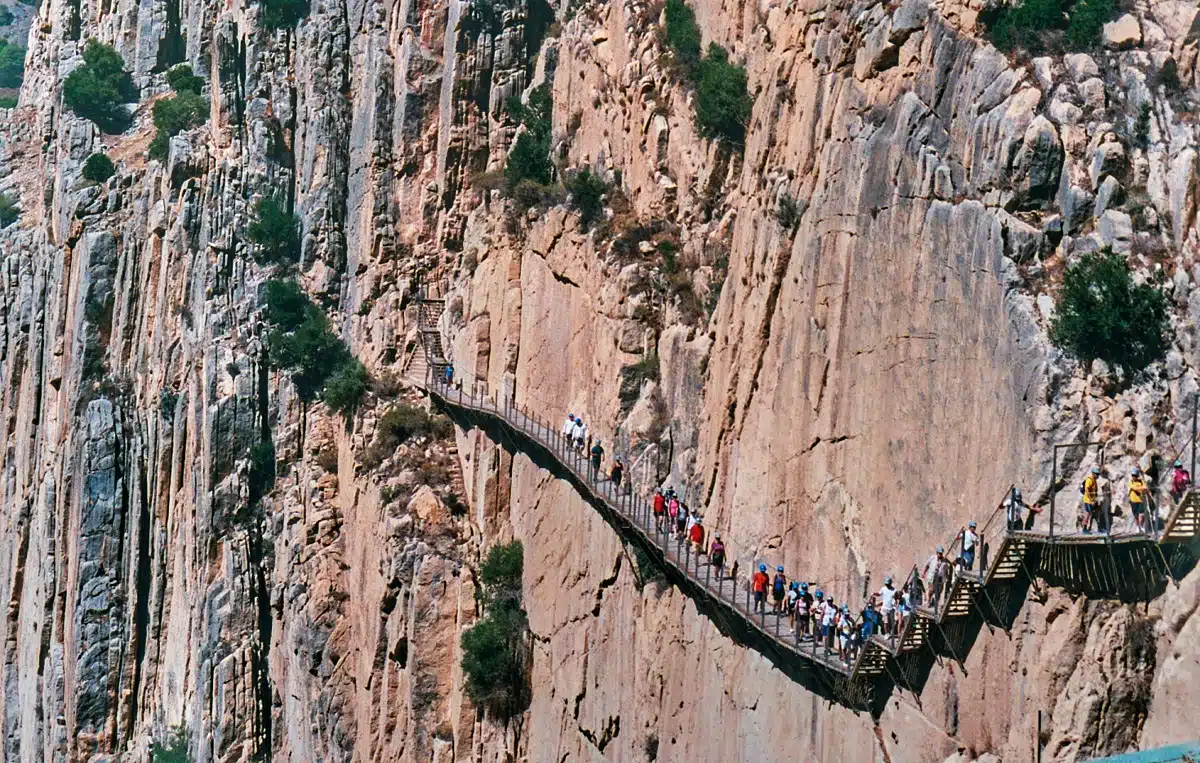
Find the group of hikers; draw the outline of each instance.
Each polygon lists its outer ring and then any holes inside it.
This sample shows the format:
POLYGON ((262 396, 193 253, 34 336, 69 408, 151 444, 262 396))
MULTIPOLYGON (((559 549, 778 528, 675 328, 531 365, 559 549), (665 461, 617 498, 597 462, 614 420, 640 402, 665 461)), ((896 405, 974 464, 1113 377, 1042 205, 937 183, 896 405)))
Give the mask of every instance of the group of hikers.
MULTIPOLYGON (((752 614, 766 617, 769 598, 771 615, 787 619, 789 633, 799 643, 811 644, 813 649, 822 648, 827 659, 833 653, 848 667, 857 658, 864 644, 877 635, 895 641, 918 608, 925 607, 936 613, 950 602, 956 576, 973 572, 981 541, 976 522, 972 521, 953 539, 959 550, 957 558, 951 560, 941 545, 899 589, 889 574, 879 590, 871 594, 857 614, 813 582, 788 579, 781 564, 771 576, 766 563, 761 563, 747 582, 747 593, 753 597, 752 614)), ((727 550, 720 533, 707 534, 702 514, 692 511, 672 487, 656 488, 651 502, 655 531, 686 545, 697 558, 706 557, 718 583, 725 579, 738 580, 738 563, 735 559, 726 576, 727 550)), ((1081 499, 1078 526, 1085 533, 1110 530, 1111 516, 1121 514, 1111 503, 1110 488, 1099 467, 1092 468, 1080 486, 1081 499)), ((560 434, 580 455, 589 456, 592 479, 600 478, 604 447, 593 439, 581 417, 569 414, 560 434)), ((1156 520, 1147 506, 1153 500, 1148 477, 1137 467, 1131 471, 1128 490, 1130 511, 1138 531, 1147 532, 1156 520)), ((1009 531, 1031 531, 1042 507, 1025 503, 1018 488, 1011 489, 1003 504, 1009 531)), ((1191 474, 1176 460, 1169 490, 1175 501, 1180 501, 1192 483, 1191 474)), ((622 483, 624 466, 620 458, 613 459, 607 476, 618 489, 622 483)))
MULTIPOLYGON (((1099 466, 1093 466, 1079 486, 1080 500, 1076 520, 1076 529, 1085 534, 1112 532, 1113 519, 1123 516, 1120 503, 1112 501, 1112 484, 1099 466)), ((1159 518, 1154 499, 1153 475, 1144 473, 1142 469, 1135 467, 1131 470, 1128 485, 1128 503, 1133 528, 1141 534, 1157 531, 1159 518)), ((1032 530, 1041 507, 1025 503, 1018 488, 1014 487, 1004 501, 1009 531, 1032 530)), ((1179 460, 1174 460, 1168 492, 1173 501, 1179 502, 1192 485, 1192 476, 1179 460)))

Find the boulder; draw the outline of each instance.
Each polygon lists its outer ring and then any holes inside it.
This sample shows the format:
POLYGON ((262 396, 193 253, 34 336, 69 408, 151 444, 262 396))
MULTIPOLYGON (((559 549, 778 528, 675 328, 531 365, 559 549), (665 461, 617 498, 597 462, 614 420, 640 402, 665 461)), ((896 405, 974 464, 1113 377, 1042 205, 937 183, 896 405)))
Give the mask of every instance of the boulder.
POLYGON ((924 27, 929 13, 929 6, 927 0, 904 0, 892 19, 890 38, 892 42, 898 44, 903 42, 913 32, 924 27))
POLYGON ((1099 219, 1097 230, 1102 245, 1117 253, 1128 254, 1132 252, 1133 231, 1131 218, 1128 214, 1114 210, 1107 210, 1099 219))
POLYGON ((1068 54, 1064 56, 1063 62, 1068 71, 1076 82, 1079 82, 1090 77, 1095 77, 1099 75, 1099 70, 1098 66, 1092 57, 1083 53, 1068 54))
POLYGON ((1125 200, 1125 190, 1119 181, 1114 177, 1110 175, 1103 180, 1096 196, 1094 216, 1099 217, 1109 208, 1120 206, 1125 200))
POLYGON ((1019 193, 1029 200, 1049 200, 1058 188, 1064 156, 1063 148, 1055 127, 1044 115, 1037 115, 1026 129, 1021 147, 1014 160, 1013 175, 1019 193))
POLYGON ((1127 13, 1115 20, 1103 25, 1102 35, 1105 46, 1114 49, 1127 49, 1141 45, 1142 41, 1142 28, 1137 18, 1131 14, 1127 13))
POLYGON ((1126 165, 1126 155, 1124 147, 1116 141, 1106 141, 1098 146, 1092 160, 1089 171, 1093 189, 1097 189, 1105 176, 1113 175, 1119 178, 1124 176, 1126 165))
POLYGON ((1078 186, 1072 185, 1064 192, 1062 206, 1063 210, 1064 232, 1069 235, 1078 233, 1091 219, 1093 212, 1093 195, 1085 189, 1078 186))
POLYGON ((1107 100, 1106 88, 1102 80, 1097 77, 1093 77, 1083 81, 1078 87, 1081 98, 1085 107, 1095 110, 1103 109, 1106 106, 1107 100))

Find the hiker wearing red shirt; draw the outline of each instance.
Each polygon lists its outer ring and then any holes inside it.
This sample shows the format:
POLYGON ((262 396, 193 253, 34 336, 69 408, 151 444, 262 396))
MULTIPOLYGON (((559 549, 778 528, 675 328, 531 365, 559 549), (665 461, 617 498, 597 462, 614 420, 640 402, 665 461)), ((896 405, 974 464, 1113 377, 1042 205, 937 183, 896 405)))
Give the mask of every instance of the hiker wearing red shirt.
POLYGON ((1171 495, 1176 502, 1180 501, 1191 486, 1192 480, 1190 473, 1183 466, 1182 461, 1176 460, 1174 463, 1174 469, 1172 477, 1171 495))
POLYGON ((653 500, 653 512, 657 531, 662 533, 666 507, 666 500, 662 493, 661 488, 656 488, 653 500))
POLYGON ((760 564, 758 570, 753 577, 752 582, 752 587, 754 599, 753 612, 765 611, 766 592, 770 581, 766 571, 766 564, 760 564))
POLYGON ((694 553, 701 554, 704 549, 704 529, 702 523, 702 517, 697 513, 696 518, 689 531, 689 540, 692 544, 694 553))

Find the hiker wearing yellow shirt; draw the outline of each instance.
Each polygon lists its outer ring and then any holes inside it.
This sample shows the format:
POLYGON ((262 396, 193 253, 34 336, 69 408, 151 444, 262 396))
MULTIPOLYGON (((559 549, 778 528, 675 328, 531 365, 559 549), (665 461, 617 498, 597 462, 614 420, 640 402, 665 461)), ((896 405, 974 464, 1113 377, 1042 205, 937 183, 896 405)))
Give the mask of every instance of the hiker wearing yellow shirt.
POLYGON ((1085 479, 1081 487, 1082 496, 1082 529, 1085 534, 1091 533, 1093 524, 1098 519, 1099 505, 1099 481, 1100 471, 1099 467, 1093 467, 1090 473, 1085 479))
POLYGON ((1146 514, 1145 505, 1148 488, 1144 480, 1140 469, 1135 467, 1132 471, 1129 483, 1129 500, 1132 514, 1137 528, 1142 533, 1146 533, 1145 518, 1146 514))

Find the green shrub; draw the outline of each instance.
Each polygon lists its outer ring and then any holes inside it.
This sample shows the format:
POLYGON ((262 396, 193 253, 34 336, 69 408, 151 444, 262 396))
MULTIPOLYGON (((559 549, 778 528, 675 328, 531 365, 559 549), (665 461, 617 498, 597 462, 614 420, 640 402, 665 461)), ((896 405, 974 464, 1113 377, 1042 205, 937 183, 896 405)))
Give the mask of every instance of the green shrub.
POLYGON ((77 115, 92 121, 103 131, 111 133, 121 132, 128 127, 129 119, 121 105, 136 98, 137 92, 128 73, 124 69, 123 59, 115 49, 94 39, 89 39, 83 53, 84 63, 69 74, 63 85, 64 103, 77 115))
POLYGON ((548 185, 552 179, 554 167, 549 155, 552 112, 552 103, 548 87, 544 85, 531 91, 527 103, 523 105, 517 97, 509 98, 506 107, 513 118, 526 127, 518 137, 507 158, 504 171, 507 187, 511 194, 521 182, 527 180, 543 185, 548 185))
POLYGON ((187 129, 204 123, 207 119, 210 104, 203 96, 189 90, 155 102, 153 109, 153 121, 157 130, 148 152, 151 158, 166 159, 169 148, 169 138, 187 129))
POLYGON ((273 279, 267 282, 266 291, 266 319, 273 325, 285 331, 293 331, 302 324, 310 310, 317 309, 310 301, 296 282, 291 280, 273 279))
POLYGON ((15 17, 7 6, 0 6, 0 27, 5 27, 10 25, 14 22, 15 17))
POLYGON ((115 167, 111 159, 102 153, 92 153, 85 162, 83 167, 82 174, 85 179, 97 183, 102 183, 109 179, 115 172, 115 167))
POLYGON ((523 570, 523 545, 518 539, 509 543, 492 546, 480 570, 480 578, 485 587, 485 591, 489 601, 489 606, 494 606, 500 603, 519 603, 521 597, 523 570))
POLYGON ((1135 373, 1164 355, 1169 335, 1166 299, 1160 290, 1151 285, 1135 285, 1127 261, 1117 253, 1089 253, 1066 270, 1058 296, 1050 333, 1051 340, 1066 353, 1086 363, 1096 359, 1119 365, 1128 373, 1135 373))
POLYGON ((23 47, 10 43, 6 40, 0 39, 0 87, 9 88, 17 88, 23 83, 24 65, 26 51, 23 47))
POLYGON ((645 355, 637 362, 630 366, 630 370, 634 378, 638 380, 639 387, 642 382, 649 380, 658 382, 660 376, 660 359, 656 351, 652 351, 645 355))
POLYGON ((785 191, 780 195, 777 208, 774 213, 777 221, 782 228, 787 231, 791 231, 798 227, 802 217, 802 213, 799 202, 790 193, 785 191))
POLYGON ((1079 0, 1071 9, 1065 37, 1067 45, 1072 50, 1087 50, 1097 45, 1100 40, 1103 25, 1112 19, 1116 8, 1114 0, 1079 0))
POLYGON ((1066 17, 1062 0, 1022 0, 1019 5, 1005 7, 999 10, 991 20, 985 20, 989 39, 998 49, 1008 52, 1020 48, 1036 53, 1045 51, 1045 38, 1048 33, 1065 28, 1066 17))
POLYGON ((553 171, 553 165, 550 159, 548 141, 543 141, 527 131, 520 134, 507 158, 505 168, 505 178, 509 188, 514 189, 522 182, 527 180, 544 185, 550 182, 553 171))
POLYGON ((299 260, 300 252, 300 219, 288 211, 280 200, 272 195, 258 199, 254 207, 254 219, 247 229, 247 238, 258 247, 254 257, 259 264, 280 263, 293 263, 299 260))
POLYGON ((322 392, 322 399, 329 408, 345 415, 352 415, 357 409, 368 387, 369 377, 365 368, 358 359, 351 357, 325 381, 322 392))
POLYGON ((188 735, 185 727, 179 726, 172 729, 165 743, 154 742, 151 747, 151 763, 189 763, 188 750, 188 735))
POLYGON ((690 79, 695 79, 700 65, 702 47, 701 32, 696 22, 694 12, 681 0, 667 0, 665 7, 665 24, 667 41, 684 74, 690 79))
POLYGON ((20 211, 15 197, 8 193, 0 194, 0 228, 6 228, 18 219, 20 211))
POLYGON ((507 720, 521 713, 528 707, 531 696, 528 672, 528 626, 525 612, 521 609, 523 558, 523 549, 519 540, 492 548, 481 568, 482 597, 487 614, 475 626, 463 633, 461 644, 463 653, 462 662, 468 695, 477 706, 483 708, 497 720, 507 720))
POLYGON ((280 29, 294 26, 309 13, 310 8, 308 0, 263 0, 260 4, 260 24, 269 29, 280 29))
POLYGON ((185 63, 176 65, 167 71, 166 80, 171 89, 177 93, 191 92, 197 95, 201 93, 205 82, 203 78, 194 74, 192 67, 185 63))
POLYGON ((17 107, 18 103, 18 98, 14 96, 0 96, 0 108, 4 108, 9 109, 17 107))
POLYGON ((593 222, 603 216, 603 197, 608 190, 608 186, 601 177, 589 168, 585 168, 567 176, 566 189, 571 195, 571 206, 579 212, 581 226, 586 229, 593 222))
POLYGON ((747 75, 744 68, 730 63, 725 49, 713 43, 709 47, 708 53, 700 65, 700 73, 695 104, 696 124, 701 135, 710 138, 722 138, 739 145, 743 142, 747 123, 751 114, 752 102, 747 91, 747 75))
POLYGON ((324 313, 310 301, 294 281, 275 279, 267 282, 265 318, 273 327, 267 338, 269 358, 275 367, 289 372, 298 395, 306 403, 321 397, 331 409, 347 415, 354 414, 368 387, 369 379, 366 370, 332 328, 324 313))

